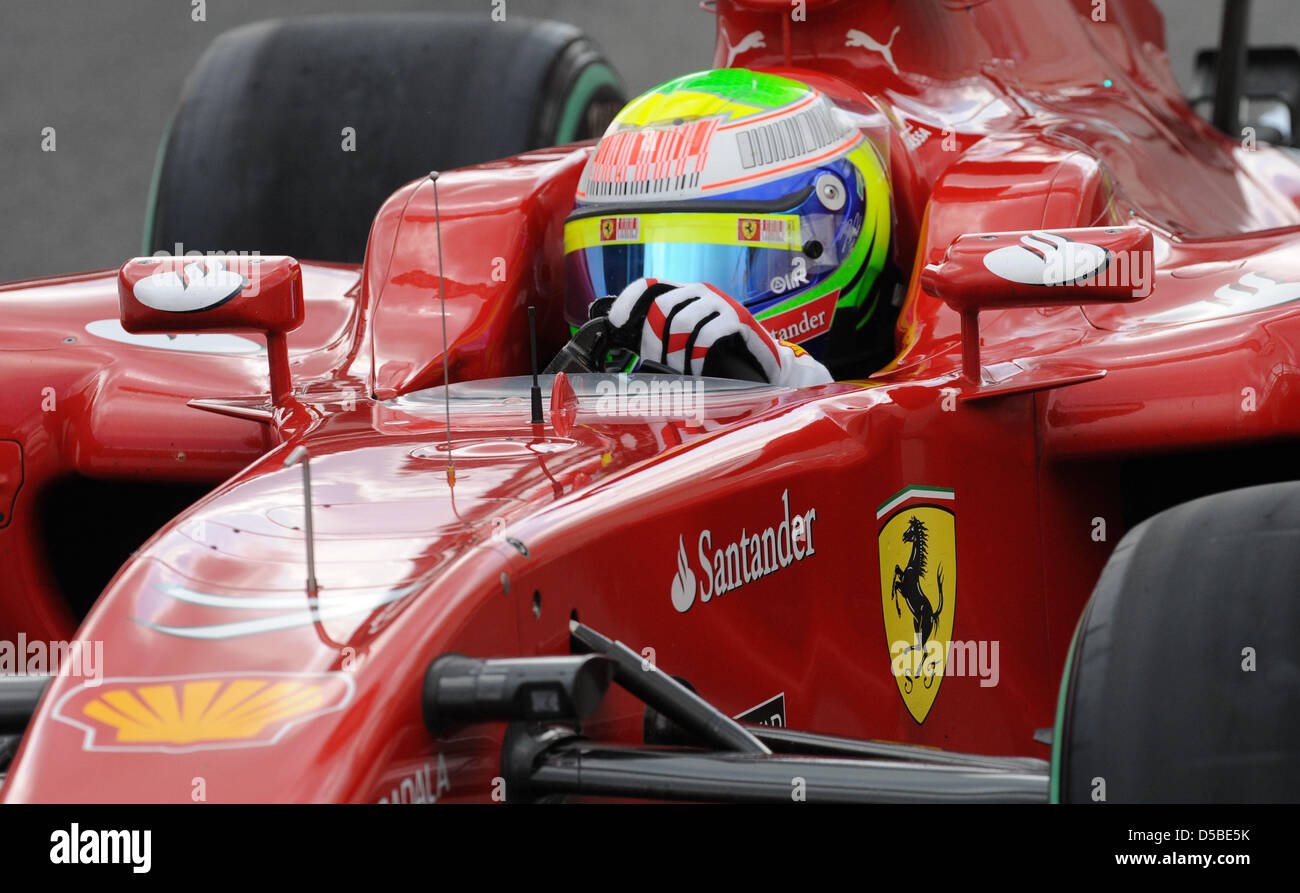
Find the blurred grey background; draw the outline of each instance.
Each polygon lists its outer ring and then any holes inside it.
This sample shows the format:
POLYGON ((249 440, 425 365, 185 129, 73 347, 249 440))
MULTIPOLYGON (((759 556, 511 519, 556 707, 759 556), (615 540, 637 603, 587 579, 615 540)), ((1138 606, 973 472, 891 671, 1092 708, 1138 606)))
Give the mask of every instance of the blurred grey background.
MULTIPOLYGON (((158 142, 177 100, 183 80, 209 42, 221 31, 260 19, 317 13, 433 10, 490 15, 493 0, 206 0, 206 22, 192 21, 192 0, 0 0, 0 283, 28 277, 111 267, 139 252, 145 208, 158 142), (55 127, 57 152, 42 152, 42 128, 55 127)), ((561 20, 579 25, 602 46, 621 72, 632 95, 672 76, 709 65, 715 21, 695 0, 506 0, 508 15, 561 20)), ((1156 0, 1164 13, 1171 59, 1180 82, 1188 88, 1195 49, 1216 43, 1222 0, 1156 0)), ((1300 43, 1295 0, 1254 0, 1251 43, 1300 43)), ((492 85, 467 85, 488 93, 492 85)))

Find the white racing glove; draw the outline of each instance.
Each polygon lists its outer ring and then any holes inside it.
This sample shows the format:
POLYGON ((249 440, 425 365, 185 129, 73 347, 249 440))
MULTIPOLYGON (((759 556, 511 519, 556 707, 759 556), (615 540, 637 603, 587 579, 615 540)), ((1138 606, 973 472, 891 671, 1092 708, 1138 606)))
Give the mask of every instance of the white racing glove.
POLYGON ((797 346, 775 340, 742 304, 707 283, 680 283, 644 278, 632 282, 615 298, 607 316, 618 331, 620 340, 644 360, 661 364, 681 374, 761 381, 781 386, 800 387, 833 382, 828 369, 797 346))

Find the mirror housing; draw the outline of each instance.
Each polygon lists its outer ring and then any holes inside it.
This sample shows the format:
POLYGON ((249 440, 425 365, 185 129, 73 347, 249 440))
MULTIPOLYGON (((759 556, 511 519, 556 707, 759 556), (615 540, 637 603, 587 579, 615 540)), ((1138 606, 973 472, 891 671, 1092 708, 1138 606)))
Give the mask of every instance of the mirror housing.
POLYGON ((980 384, 978 315, 981 310, 1059 306, 1137 301, 1150 293, 1154 270, 1154 241, 1151 232, 1142 225, 1127 226, 965 234, 952 241, 939 264, 928 264, 921 273, 920 286, 925 292, 944 301, 961 315, 964 376, 972 383, 980 384))
POLYGON ((135 257, 123 264, 117 273, 121 324, 126 331, 136 333, 168 333, 257 330, 266 336, 273 404, 281 405, 292 393, 286 334, 301 325, 305 314, 300 263, 288 256, 225 257, 135 257))

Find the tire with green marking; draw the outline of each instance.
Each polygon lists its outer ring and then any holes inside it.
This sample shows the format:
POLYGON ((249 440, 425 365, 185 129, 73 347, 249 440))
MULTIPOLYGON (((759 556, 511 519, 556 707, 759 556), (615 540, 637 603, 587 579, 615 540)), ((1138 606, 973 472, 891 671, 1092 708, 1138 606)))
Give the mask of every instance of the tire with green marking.
POLYGON ((1300 802, 1300 481, 1223 492, 1176 506, 1139 524, 1118 543, 1080 620, 1063 678, 1054 737, 1052 799, 1067 802, 1220 802, 1300 802))
POLYGON ((224 33, 212 43, 186 81, 177 110, 159 151, 145 225, 144 252, 185 250, 258 251, 314 260, 359 262, 375 211, 397 187, 433 169, 444 170, 598 136, 625 101, 623 84, 596 47, 572 25, 523 19, 493 22, 486 14, 470 17, 431 14, 318 16, 255 23, 224 33))

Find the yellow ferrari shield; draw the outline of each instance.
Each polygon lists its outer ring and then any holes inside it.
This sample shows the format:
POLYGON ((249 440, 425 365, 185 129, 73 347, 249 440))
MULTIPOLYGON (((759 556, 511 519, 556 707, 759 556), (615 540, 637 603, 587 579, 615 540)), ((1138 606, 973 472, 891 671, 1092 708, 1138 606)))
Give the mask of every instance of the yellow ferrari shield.
POLYGON ((938 694, 944 675, 952 636, 957 574, 955 551, 955 514, 951 508, 934 503, 953 500, 953 491, 936 488, 908 488, 881 506, 878 517, 886 516, 879 533, 881 595, 886 638, 890 650, 891 668, 904 703, 917 723, 924 722, 938 694))

